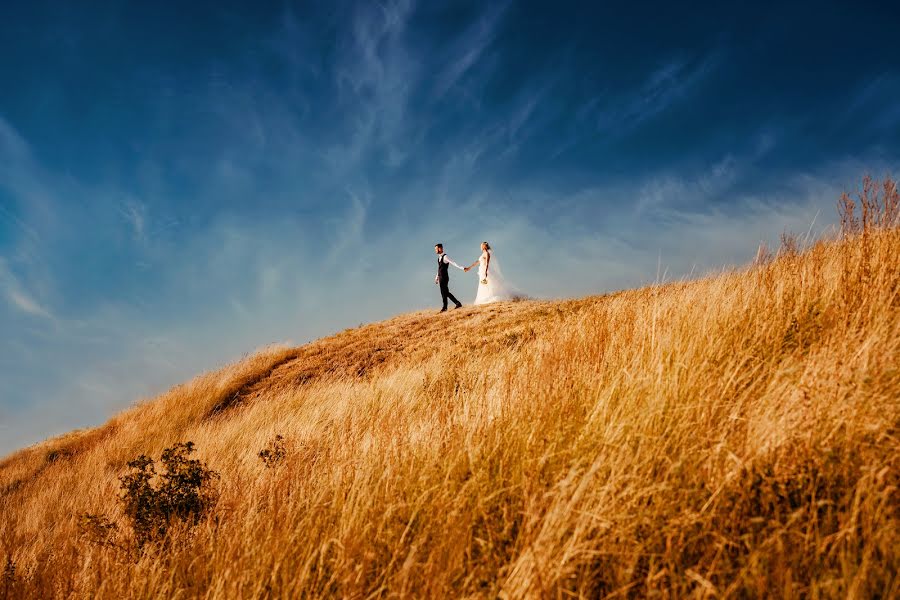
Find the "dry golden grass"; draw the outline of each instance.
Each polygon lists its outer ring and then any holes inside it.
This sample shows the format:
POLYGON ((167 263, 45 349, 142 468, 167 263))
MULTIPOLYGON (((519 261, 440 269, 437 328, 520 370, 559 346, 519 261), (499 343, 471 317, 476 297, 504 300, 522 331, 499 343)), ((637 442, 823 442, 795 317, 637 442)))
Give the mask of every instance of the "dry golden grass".
POLYGON ((701 279, 570 301, 512 303, 470 307, 443 315, 416 313, 345 332, 300 348, 270 348, 119 414, 100 429, 76 432, 18 452, 0 463, 0 559, 16 569, 0 584, 0 595, 43 597, 512 597, 898 597, 900 556, 898 475, 900 396, 900 231, 896 227, 855 227, 856 233, 746 268, 701 279), (189 439, 221 477, 219 502, 198 527, 174 533, 167 545, 138 554, 130 548, 117 494, 127 460, 189 439), (120 548, 93 544, 78 533, 78 514, 102 512, 120 523, 120 548), (256 454, 278 434, 284 435, 288 452, 282 465, 267 470, 256 454))

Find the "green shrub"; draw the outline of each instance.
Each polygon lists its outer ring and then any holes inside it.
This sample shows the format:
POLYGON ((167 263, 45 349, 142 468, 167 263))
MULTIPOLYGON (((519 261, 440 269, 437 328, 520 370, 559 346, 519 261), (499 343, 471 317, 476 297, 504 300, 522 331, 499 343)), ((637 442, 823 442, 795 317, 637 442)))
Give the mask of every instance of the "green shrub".
POLYGON ((163 539, 172 523, 177 520, 195 525, 216 499, 213 483, 219 474, 207 468, 201 461, 188 458, 195 448, 192 442, 177 444, 163 451, 160 461, 164 467, 164 472, 157 473, 154 461, 143 454, 127 464, 132 471, 120 478, 124 511, 132 526, 139 548, 148 542, 163 539))

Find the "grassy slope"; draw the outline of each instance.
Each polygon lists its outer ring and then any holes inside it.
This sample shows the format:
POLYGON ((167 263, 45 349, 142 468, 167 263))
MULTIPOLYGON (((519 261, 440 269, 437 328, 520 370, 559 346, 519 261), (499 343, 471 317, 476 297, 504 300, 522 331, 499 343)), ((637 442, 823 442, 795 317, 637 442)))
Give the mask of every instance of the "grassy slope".
POLYGON ((15 453, 0 464, 0 560, 13 559, 17 575, 0 583, 0 595, 194 597, 426 595, 526 596, 672 593, 738 595, 818 593, 827 597, 898 595, 898 418, 900 414, 900 232, 895 229, 839 242, 820 243, 800 255, 690 283, 676 283, 572 301, 498 304, 441 314, 417 313, 347 331, 300 348, 266 350, 125 411, 100 428, 70 434, 15 453), (103 511, 124 525, 115 495, 128 459, 186 440, 195 442, 201 458, 221 474, 219 503, 194 532, 176 534, 170 547, 140 556, 93 545, 78 535, 77 514, 103 511), (256 454, 277 433, 286 437, 290 454, 281 468, 265 469, 256 454))

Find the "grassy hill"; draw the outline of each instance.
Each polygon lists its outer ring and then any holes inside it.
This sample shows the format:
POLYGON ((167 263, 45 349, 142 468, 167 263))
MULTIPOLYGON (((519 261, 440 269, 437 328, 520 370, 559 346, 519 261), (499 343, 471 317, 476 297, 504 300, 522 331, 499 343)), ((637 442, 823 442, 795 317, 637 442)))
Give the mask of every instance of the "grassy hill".
POLYGON ((72 433, 14 453, 0 463, 0 559, 6 564, 0 595, 43 597, 510 597, 776 596, 897 597, 900 550, 898 425, 900 410, 900 229, 869 223, 848 223, 846 235, 796 252, 789 242, 776 257, 712 277, 568 301, 531 301, 464 308, 441 315, 422 311, 352 330, 297 348, 270 348, 188 382, 116 416, 102 427, 72 433), (177 524, 163 541, 137 549, 119 494, 128 462, 143 453, 157 459, 165 447, 192 440, 198 457, 217 473, 215 501, 196 526, 177 524), (257 454, 283 435, 285 457, 269 469, 257 454), (105 515, 115 527, 102 536, 83 526, 82 513, 105 515))

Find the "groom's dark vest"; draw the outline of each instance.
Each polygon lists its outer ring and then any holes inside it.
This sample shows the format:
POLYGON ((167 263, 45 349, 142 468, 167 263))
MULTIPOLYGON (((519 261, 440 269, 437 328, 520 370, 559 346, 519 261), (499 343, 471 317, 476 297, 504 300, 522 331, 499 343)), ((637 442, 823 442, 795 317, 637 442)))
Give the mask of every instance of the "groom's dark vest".
POLYGON ((444 255, 438 256, 438 276, 439 280, 444 281, 449 281, 449 271, 448 273, 449 264, 443 261, 444 255))

